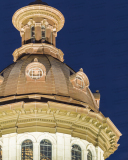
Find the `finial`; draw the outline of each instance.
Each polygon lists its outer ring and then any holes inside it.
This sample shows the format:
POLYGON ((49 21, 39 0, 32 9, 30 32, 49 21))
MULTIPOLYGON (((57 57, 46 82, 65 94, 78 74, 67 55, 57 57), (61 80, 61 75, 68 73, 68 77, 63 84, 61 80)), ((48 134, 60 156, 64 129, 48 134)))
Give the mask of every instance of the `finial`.
POLYGON ((38 62, 38 59, 36 58, 35 57, 34 62, 38 62))
POLYGON ((80 71, 83 72, 83 68, 80 68, 80 71))
POLYGON ((99 93, 99 90, 96 90, 96 93, 99 93))

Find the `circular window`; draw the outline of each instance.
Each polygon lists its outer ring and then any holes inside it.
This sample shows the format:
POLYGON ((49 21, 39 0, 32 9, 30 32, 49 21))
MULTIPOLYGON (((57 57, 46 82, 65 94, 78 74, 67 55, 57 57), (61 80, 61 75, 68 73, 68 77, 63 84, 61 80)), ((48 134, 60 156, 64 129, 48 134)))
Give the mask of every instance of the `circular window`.
POLYGON ((29 77, 36 80, 36 79, 40 79, 43 75, 43 73, 42 69, 35 67, 36 68, 31 68, 28 72, 29 77))
POLYGON ((78 87, 83 89, 84 87, 84 82, 82 78, 80 77, 76 77, 76 83, 78 87))

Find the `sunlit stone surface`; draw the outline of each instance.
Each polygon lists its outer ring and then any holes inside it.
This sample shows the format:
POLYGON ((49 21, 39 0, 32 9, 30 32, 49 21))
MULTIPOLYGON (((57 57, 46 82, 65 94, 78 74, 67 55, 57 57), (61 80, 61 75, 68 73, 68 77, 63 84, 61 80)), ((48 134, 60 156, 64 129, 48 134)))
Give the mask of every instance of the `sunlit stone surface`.
POLYGON ((89 88, 89 80, 82 68, 77 72, 76 72, 64 63, 63 53, 60 49, 56 48, 56 42, 57 32, 63 28, 65 20, 61 12, 45 3, 40 0, 35 0, 37 1, 29 4, 29 5, 18 10, 13 14, 12 22, 16 29, 20 31, 22 46, 13 52, 14 63, 13 63, 2 71, 0 77, 0 128, 1 126, 0 135, 0 159, 7 160, 86 160, 103 160, 107 158, 117 150, 119 145, 118 141, 121 135, 120 131, 116 127, 110 119, 105 117, 99 110, 100 104, 100 94, 98 90, 94 93, 91 92, 89 88))

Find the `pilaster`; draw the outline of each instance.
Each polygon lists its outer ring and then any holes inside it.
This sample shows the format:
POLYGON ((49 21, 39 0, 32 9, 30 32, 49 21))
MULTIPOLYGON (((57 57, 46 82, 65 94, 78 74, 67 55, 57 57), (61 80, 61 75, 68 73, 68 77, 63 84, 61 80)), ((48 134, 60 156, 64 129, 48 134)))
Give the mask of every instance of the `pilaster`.
POLYGON ((17 160, 17 154, 16 151, 17 149, 16 142, 17 144, 16 139, 17 134, 15 133, 13 134, 11 134, 9 140, 9 160, 17 160))
POLYGON ((70 143, 71 135, 65 134, 64 137, 64 160, 70 160, 71 158, 71 144, 70 143))
POLYGON ((57 147, 57 160, 64 160, 64 138, 63 134, 60 133, 56 133, 57 147))
POLYGON ((88 151, 86 150, 83 151, 82 160, 87 160, 87 157, 88 151))
POLYGON ((40 153, 39 145, 40 147, 40 144, 36 142, 37 143, 33 143, 33 160, 37 160, 41 158, 40 157, 39 155, 40 155, 39 151, 40 153))
POLYGON ((3 135, 2 137, 3 141, 2 154, 2 156, 3 160, 9 160, 9 139, 8 135, 3 135))
MULTIPOLYGON (((104 152, 100 149, 101 148, 97 146, 96 149, 96 160, 104 160, 103 154, 104 152)), ((95 159, 94 158, 94 160, 95 160, 95 159)))

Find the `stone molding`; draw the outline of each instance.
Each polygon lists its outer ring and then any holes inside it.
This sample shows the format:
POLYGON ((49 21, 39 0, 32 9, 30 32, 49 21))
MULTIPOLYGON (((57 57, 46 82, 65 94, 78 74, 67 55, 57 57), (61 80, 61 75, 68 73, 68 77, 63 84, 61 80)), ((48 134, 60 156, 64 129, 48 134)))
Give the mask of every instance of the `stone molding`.
POLYGON ((30 44, 21 45, 23 46, 19 48, 14 51, 12 55, 13 55, 13 61, 16 62, 19 57, 23 54, 47 54, 53 56, 53 57, 58 59, 62 62, 64 61, 63 56, 64 56, 63 52, 59 49, 58 49, 52 45, 44 43, 28 43, 30 44))
POLYGON ((95 146, 99 146, 104 152, 104 157, 106 158, 110 156, 117 149, 119 145, 117 143, 121 134, 109 118, 105 118, 100 112, 98 113, 93 112, 86 108, 77 107, 72 105, 68 105, 55 102, 50 102, 50 101, 46 103, 42 102, 36 102, 26 103, 24 102, 11 104, 9 105, 4 105, 0 107, 0 121, 1 133, 0 131, 1 136, 12 133, 18 133, 18 134, 26 132, 45 132, 54 133, 58 132, 66 134, 70 134, 73 137, 78 137, 78 138, 86 140, 91 143, 95 146))
MULTIPOLYGON (((98 112, 99 112, 98 108, 94 107, 96 108, 93 107, 88 103, 78 100, 72 98, 67 96, 67 97, 59 95, 55 95, 47 94, 48 95, 40 94, 29 94, 25 95, 19 95, 7 96, 0 99, 1 104, 2 103, 6 103, 7 101, 16 100, 18 101, 26 98, 29 99, 36 99, 34 100, 44 98, 53 100, 58 101, 65 103, 70 103, 71 105, 78 106, 78 105, 83 107, 86 108, 91 109, 97 113, 98 112)), ((91 94, 92 101, 93 100, 95 103, 95 100, 92 96, 91 94)), ((7 106, 9 105, 8 103, 7 106)), ((20 101, 19 103, 21 103, 20 101)))
POLYGON ((63 14, 61 12, 54 8, 49 6, 43 5, 30 5, 32 6, 27 6, 20 9, 15 12, 13 16, 12 21, 13 24, 17 30, 21 31, 22 26, 26 20, 31 19, 33 17, 39 17, 47 19, 53 22, 54 25, 55 23, 57 30, 57 32, 63 28, 65 20, 63 14))

